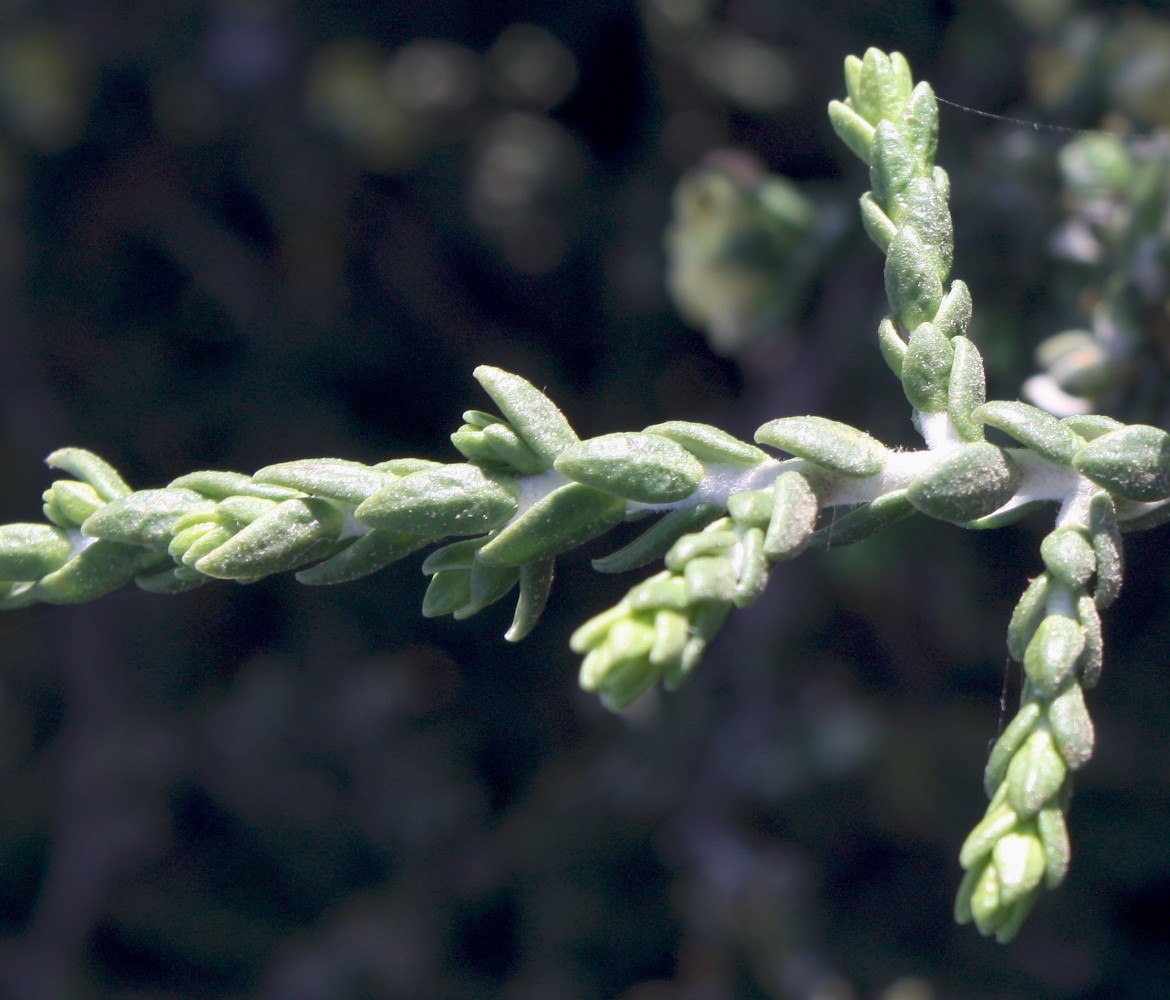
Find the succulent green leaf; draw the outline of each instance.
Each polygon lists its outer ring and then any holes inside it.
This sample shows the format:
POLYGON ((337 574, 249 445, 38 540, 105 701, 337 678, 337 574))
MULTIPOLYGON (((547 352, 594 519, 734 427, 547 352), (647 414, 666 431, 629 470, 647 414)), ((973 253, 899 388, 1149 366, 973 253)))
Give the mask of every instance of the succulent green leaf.
POLYGON ((805 477, 798 472, 791 471, 780 474, 773 483, 772 494, 772 511, 764 539, 764 552, 771 561, 778 562, 795 558, 808 546, 813 536, 819 511, 819 506, 816 495, 805 477))
POLYGON ((754 527, 766 528, 771 520, 774 506, 772 488, 761 490, 751 490, 731 495, 727 502, 727 512, 736 525, 743 528, 754 527))
POLYGON ((923 242, 917 231, 912 226, 902 225, 889 248, 885 269, 885 285, 887 296, 894 313, 903 327, 912 330, 921 323, 934 319, 944 295, 943 275, 939 273, 936 255, 923 242))
POLYGON ((1041 809, 1036 818, 1037 829, 1044 849, 1046 866, 1045 884, 1048 889, 1055 889, 1062 883, 1067 873, 1071 857, 1071 849, 1063 810, 1058 807, 1041 809))
MULTIPOLYGON (((276 501, 249 495, 229 496, 218 502, 216 512, 219 520, 227 519, 241 526, 249 524, 275 509, 280 501, 276 501)), ((176 522, 175 531, 181 530, 192 523, 201 523, 208 516, 202 512, 195 512, 182 518, 176 522)))
POLYGON ((466 424, 475 429, 480 430, 485 428, 494 424, 506 424, 502 417, 486 411, 475 409, 464 411, 462 417, 466 424))
POLYGON ((678 612, 667 609, 656 612, 654 619, 654 642, 649 654, 649 661, 661 670, 680 664, 690 637, 690 623, 686 616, 678 612))
POLYGON ((685 611, 691 603, 691 596, 687 588, 684 578, 670 571, 663 571, 633 587, 627 595, 626 600, 634 611, 645 610, 673 609, 679 611, 685 611))
POLYGON ((431 539, 415 535, 373 529, 355 538, 340 551, 318 563, 296 573, 296 578, 300 583, 313 586, 338 584, 351 581, 376 572, 429 544, 431 539))
POLYGON ((764 551, 764 531, 759 528, 749 528, 744 532, 738 553, 737 578, 734 596, 735 606, 741 608, 748 607, 758 599, 766 587, 769 577, 769 563, 764 551))
POLYGON ((903 121, 903 126, 917 155, 922 163, 927 166, 932 166, 937 150, 939 128, 939 118, 938 105, 930 84, 925 81, 919 81, 912 91, 903 121))
POLYGON ((359 504, 353 514, 362 524, 396 533, 411 533, 431 538, 480 534, 502 525, 514 515, 518 506, 519 488, 507 477, 494 475, 470 464, 455 464, 416 473, 391 482, 359 504))
POLYGON ((980 423, 972 413, 985 402, 985 375, 982 359, 975 345, 962 335, 951 338, 950 342, 954 355, 949 377, 947 407, 953 424, 962 438, 970 442, 982 441, 985 437, 980 423))
POLYGON ((111 501, 92 514, 82 525, 82 530, 87 536, 136 545, 157 550, 165 550, 173 537, 175 523, 188 514, 211 514, 217 510, 217 504, 192 490, 177 488, 152 489, 142 490, 111 501))
POLYGON ((1003 450, 985 442, 977 442, 960 446, 941 455, 906 491, 908 499, 921 512, 940 520, 961 523, 988 515, 1011 499, 1019 485, 1021 477, 1019 470, 1003 450))
POLYGON ((1023 662, 1028 679, 1040 695, 1052 699, 1074 673, 1079 658, 1085 647, 1085 635, 1079 622, 1059 614, 1051 614, 1042 620, 1026 649, 1023 662))
POLYGON ((1039 895, 1038 887, 1002 911, 1003 915, 1002 921, 997 921, 993 932, 997 943, 1004 944, 1011 942, 1015 938, 1033 907, 1039 895))
POLYGON ((1007 801, 1022 819, 1034 817, 1042 808, 1053 803, 1061 791, 1068 774, 1068 768, 1057 751, 1050 733, 1046 728, 1036 728, 1009 765, 1005 780, 1007 788, 1007 801))
POLYGON ((550 467, 561 451, 578 440, 568 421, 552 401, 529 382, 521 377, 491 366, 479 366, 472 373, 491 397, 509 423, 520 437, 545 464, 545 468, 550 467))
POLYGON ((501 463, 518 475, 531 475, 542 471, 546 468, 544 460, 519 436, 511 426, 503 422, 496 422, 483 428, 481 433, 483 442, 497 462, 501 463))
POLYGON ((1073 682, 1068 684, 1052 701, 1048 710, 1048 720, 1056 747, 1070 769, 1078 769, 1091 758, 1095 741, 1094 727, 1089 714, 1080 683, 1073 682))
MULTIPOLYGON (((985 790, 989 797, 994 795, 1004 779, 1009 763, 1036 726, 1043 713, 1041 705, 1035 699, 1024 703, 1012 720, 996 740, 985 767, 984 780, 985 790)), ((963 867, 970 867, 965 862, 963 867)))
POLYGON ((174 559, 189 568, 204 555, 209 553, 232 537, 237 528, 210 521, 192 525, 177 532, 168 547, 168 554, 174 559))
POLYGON ((831 125, 836 133, 853 153, 867 165, 870 161, 870 154, 874 133, 874 126, 868 122, 849 105, 839 101, 831 101, 828 108, 831 125))
POLYGON ((625 518, 625 500, 577 483, 570 483, 547 494, 508 524, 480 550, 479 559, 490 564, 518 566, 539 559, 547 559, 577 546, 609 530, 625 518))
POLYGON ((899 221, 901 225, 912 227, 920 239, 924 252, 930 255, 934 270, 940 281, 945 281, 953 262, 953 229, 950 211, 945 199, 932 180, 925 177, 915 177, 909 184, 903 196, 904 211, 899 221))
POLYGON ((659 672, 650 668, 649 655, 655 640, 653 624, 640 616, 632 616, 615 624, 607 638, 607 643, 615 664, 627 664, 635 668, 637 679, 621 675, 625 671, 615 670, 600 678, 603 688, 608 687, 614 696, 620 688, 637 688, 628 698, 619 698, 622 709, 656 680, 659 672))
POLYGON ((650 663, 648 654, 640 658, 624 660, 608 674, 603 685, 597 691, 599 699, 606 708, 613 712, 624 712, 649 689, 659 677, 659 669, 650 663))
POLYGON ((407 457, 392 459, 374 464, 372 468, 400 477, 410 476, 418 473, 436 470, 446 467, 446 463, 424 459, 407 457))
POLYGON ((431 578, 424 596, 421 612, 424 617, 429 618, 440 617, 452 614, 469 603, 471 599, 471 571, 467 569, 436 572, 431 578))
POLYGON ((848 97, 854 107, 861 107, 860 103, 862 99, 861 90, 861 80, 864 68, 862 59, 854 55, 847 55, 844 61, 844 75, 848 97))
POLYGON ((1057 580, 1075 593, 1087 587, 1096 570, 1096 557, 1093 547, 1080 528, 1065 526, 1055 530, 1045 537, 1041 544, 1041 556, 1049 573, 1057 580))
POLYGON ((707 602, 699 605, 693 609, 690 616, 692 629, 692 641, 696 638, 705 642, 714 638, 722 627, 731 611, 731 604, 719 602, 707 602))
POLYGON ((962 925, 969 924, 973 920, 972 899, 975 891, 979 884, 985 869, 985 865, 979 864, 966 870, 957 893, 954 909, 954 919, 957 924, 962 925))
POLYGON ((617 623, 610 629, 607 642, 616 661, 636 661, 647 657, 654 643, 653 627, 638 617, 628 617, 617 623))
POLYGON ((600 572, 612 573, 625 572, 660 560, 677 540, 685 534, 700 531, 723 514, 723 508, 713 504, 698 504, 692 507, 684 507, 669 512, 631 542, 611 554, 591 561, 593 568, 600 572))
POLYGON ((51 604, 68 604, 89 601, 126 585, 138 575, 148 573, 163 566, 169 560, 165 553, 153 552, 140 547, 98 539, 94 541, 58 569, 42 577, 31 591, 41 601, 51 604))
POLYGON ((890 369, 900 381, 903 376, 903 367, 905 356, 907 352, 907 343, 898 332, 897 328, 893 320, 887 316, 879 323, 878 336, 879 347, 883 358, 890 369))
POLYGON ((1063 465, 1071 464, 1083 444, 1082 439, 1064 423, 1045 411, 1022 402, 997 400, 983 404, 973 415, 973 419, 986 425, 995 427, 1048 460, 1063 465))
POLYGON ((915 509, 905 490, 898 490, 884 495, 867 504, 858 507, 838 516, 835 511, 830 511, 824 524, 816 530, 809 540, 809 546, 826 549, 844 547, 864 540, 914 513, 915 509))
POLYGON ((244 527, 216 549, 198 559, 193 566, 201 573, 219 579, 248 580, 294 569, 334 554, 343 519, 339 509, 328 501, 312 498, 282 501, 263 515, 244 527))
POLYGON ((430 575, 440 572, 458 570, 470 570, 477 558, 479 551, 485 543, 485 538, 479 537, 471 539, 465 539, 444 545, 431 552, 422 563, 421 570, 423 574, 430 575))
POLYGON ((1042 499, 1038 499, 1018 504, 987 516, 964 523, 963 527, 970 530, 994 530, 1017 522, 1030 515, 1040 509, 1049 506, 1050 502, 1042 499))
POLYGON ((931 322, 920 322, 911 333, 901 368, 901 375, 905 393, 913 408, 925 412, 941 412, 946 410, 949 401, 951 374, 955 353, 951 340, 945 337, 931 322))
POLYGON ((768 459, 768 455, 760 449, 708 424, 686 421, 669 421, 645 427, 644 432, 666 438, 679 444, 702 462, 716 464, 725 463, 749 466, 758 464, 768 459))
POLYGON ((971 909, 971 900, 983 871, 985 865, 979 864, 963 872, 963 880, 959 885, 957 894, 955 896, 955 923, 961 925, 970 923, 973 916, 971 909))
POLYGON ((451 435, 452 444, 472 463, 501 467, 516 475, 533 475, 545 470, 548 464, 530 448, 506 422, 497 417, 476 411, 469 411, 463 415, 469 422, 451 435), (476 423, 469 421, 474 416, 476 423))
POLYGON ((1083 630, 1085 641, 1085 646, 1078 663, 1080 682, 1085 689, 1091 689, 1098 683, 1103 667, 1103 638, 1100 617, 1095 600, 1087 595, 1082 595, 1077 602, 1077 616, 1083 630))
POLYGON ((0 526, 0 581, 34 581, 62 567, 73 556, 73 545, 65 531, 55 526, 27 523, 16 523, 0 526))
POLYGON ((598 649, 604 642, 613 625, 627 616, 631 612, 628 604, 621 602, 588 620, 576 629, 569 638, 570 650, 580 655, 598 649))
POLYGON ((870 121, 875 123, 884 118, 895 120, 900 119, 909 100, 913 85, 909 67, 904 57, 898 52, 887 54, 876 48, 870 47, 862 58, 862 65, 855 102, 860 112, 870 121))
MULTIPOLYGON (((453 445, 463 456, 467 461, 473 464, 490 466, 494 464, 500 464, 494 449, 486 442, 482 430, 465 424, 449 436, 453 445)), ((543 471, 544 462, 540 461, 535 471, 543 471)))
POLYGON ((1109 607, 1119 594, 1123 580, 1123 551, 1120 532, 1112 499, 1107 493, 1100 493, 1093 497, 1090 506, 1089 531, 1096 560, 1097 579, 1094 596, 1097 608, 1103 610, 1109 607))
POLYGON ((178 477, 170 482, 169 487, 193 490, 210 499, 221 500, 234 496, 251 497, 276 501, 296 498, 303 495, 300 491, 273 484, 257 482, 250 477, 240 473, 225 471, 199 471, 178 477))
POLYGON ((970 896, 970 912, 979 931, 985 936, 998 933, 1010 914, 1010 910, 1000 904, 1000 890, 998 873, 993 863, 989 860, 977 870, 979 874, 977 882, 970 896))
POLYGON ((867 192, 860 198, 860 208, 863 227, 866 233, 883 254, 887 252, 890 245, 897 233, 897 226, 877 201, 871 192, 867 192))
POLYGON ((292 461, 268 466, 257 471, 253 476, 254 481, 276 484, 310 495, 356 505, 380 489, 395 481, 393 476, 358 462, 331 458, 292 461))
POLYGON ((603 679, 613 668, 615 659, 606 641, 612 628, 625 619, 624 615, 608 626, 601 641, 589 649, 583 659, 579 670, 578 683, 582 690, 595 693, 600 687, 603 679))
POLYGON ((835 472, 854 478, 863 478, 878 475, 884 466, 888 453, 886 447, 869 435, 848 425, 817 416, 799 416, 776 419, 765 424, 756 431, 755 438, 758 442, 780 449, 835 472))
POLYGON ((674 544, 665 556, 665 565, 672 571, 681 572, 692 559, 709 556, 725 556, 735 549, 740 539, 740 534, 731 527, 727 519, 714 523, 702 532, 685 535, 674 544))
POLYGON ((960 865, 965 869, 969 869, 978 864, 991 853, 997 842, 1015 828, 1020 820, 1017 815, 1007 804, 1002 804, 995 808, 990 808, 982 820, 971 832, 963 843, 959 857, 960 865))
POLYGON ((519 577, 519 570, 515 567, 490 566, 477 561, 472 565, 470 572, 469 603, 453 612, 455 620, 462 620, 491 605, 508 593, 517 584, 519 577))
POLYGON ((1133 424, 1101 435, 1088 442, 1075 458, 1074 464, 1082 474, 1119 497, 1142 502, 1158 501, 1170 497, 1170 434, 1158 428, 1147 425, 1133 424))
POLYGON ((1062 425, 1073 431, 1086 441, 1090 441, 1105 434, 1124 428, 1124 424, 1114 418, 1095 414, 1086 414, 1084 415, 1075 415, 1064 418, 1060 421, 1062 425))
POLYGON ((1052 583, 1051 577, 1045 572, 1031 580, 1015 608, 1009 624, 1007 635, 1007 643, 1009 654, 1015 661, 1022 663, 1027 647, 1040 623, 1045 618, 1047 601, 1052 583))
POLYGON ((131 490, 112 466, 93 453, 81 448, 64 448, 52 452, 46 459, 46 463, 49 467, 67 472, 93 487, 102 499, 107 501, 130 494, 131 490))
POLYGON ((72 480, 56 480, 43 495, 43 510, 48 519, 61 527, 70 528, 79 527, 86 519, 103 506, 105 502, 95 488, 89 484, 72 480))
POLYGON ((1001 906, 1011 907, 1025 897, 1035 892, 1044 876, 1046 867, 1045 853, 1038 836, 1023 832, 1014 832, 1006 835, 998 841, 992 853, 992 860, 999 876, 1001 906))
POLYGON ((683 569, 683 573, 691 599, 696 602, 732 602, 736 596, 737 578, 734 566, 729 558, 722 556, 699 556, 688 561, 683 569))
POLYGON ((726 602, 710 601, 693 607, 690 611, 690 619, 691 634, 677 663, 673 663, 664 671, 662 679, 664 688, 668 691, 676 691, 690 675, 701 659, 711 638, 719 631, 730 612, 732 605, 726 602))
MULTIPOLYGON (((692 634, 687 640, 679 657, 663 665, 662 681, 664 690, 671 692, 677 691, 690 675, 701 660, 709 641, 692 634)), ((703 608, 726 608, 730 605, 708 604, 703 608)))
POLYGON ((512 623, 505 635, 506 641, 519 642, 535 627, 547 603, 554 577, 555 560, 550 558, 523 564, 519 570, 519 595, 512 623))
POLYGON ((229 534, 240 527, 219 511, 218 506, 210 515, 200 515, 196 517, 185 515, 176 522, 172 529, 172 537, 168 545, 168 553, 178 561, 191 545, 209 531, 224 526, 230 526, 229 534))
POLYGON ((955 278, 944 296, 933 319, 936 330, 949 339, 966 335, 973 313, 973 305, 969 289, 963 281, 955 278))
POLYGON ((650 504, 669 503, 682 500, 694 493, 705 475, 704 464, 681 445, 667 438, 649 433, 624 432, 603 435, 578 442, 563 449, 553 467, 569 479, 628 500, 650 504))
POLYGON ((875 201, 897 225, 902 223, 902 199, 912 181, 918 174, 920 166, 916 153, 901 131, 892 121, 882 120, 877 124, 870 154, 870 181, 875 201))

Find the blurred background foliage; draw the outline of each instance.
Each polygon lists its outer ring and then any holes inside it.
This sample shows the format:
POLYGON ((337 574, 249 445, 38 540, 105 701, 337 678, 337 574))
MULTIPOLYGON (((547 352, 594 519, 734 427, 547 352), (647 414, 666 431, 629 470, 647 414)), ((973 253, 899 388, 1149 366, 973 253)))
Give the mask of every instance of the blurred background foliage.
MULTIPOLYGON (((47 477, 40 458, 63 443, 96 449, 142 487, 203 467, 242 469, 308 456, 446 458, 462 409, 485 404, 468 373, 479 362, 512 368, 548 390, 584 435, 677 418, 708 420, 747 437, 765 419, 808 411, 861 425, 891 444, 914 445, 907 406, 877 358, 874 333, 884 309, 880 257, 861 235, 854 208, 867 179, 828 130, 825 102, 842 93, 841 59, 872 44, 902 51, 944 98, 995 113, 1121 135, 1111 149, 1060 154, 1068 136, 944 109, 940 160, 952 174, 959 274, 971 284, 993 394, 1014 399, 1034 373, 1125 418, 1166 423, 1165 142, 1148 137, 1170 124, 1170 15, 1161 6, 1067 0, 903 0, 878 3, 662 0, 476 5, 253 0, 7 0, 0 10, 0 519, 32 520, 47 477)), ((983 757, 1019 684, 1002 639, 1012 604, 1038 564, 1039 521, 984 536, 914 521, 864 545, 784 565, 757 606, 736 614, 692 682, 614 718, 577 690, 566 635, 628 586, 565 558, 546 621, 523 645, 504 644, 505 609, 472 622, 422 621, 416 561, 335 590, 304 590, 285 580, 208 587, 173 600, 127 591, 84 607, 23 609, 0 621, 0 993, 14 1000, 213 997, 318 1000, 475 997, 651 1000, 1151 997, 1170 994, 1170 753, 1163 653, 1170 639, 1164 529, 1132 540, 1126 593, 1107 621, 1108 671, 1092 698, 1100 750, 1076 782, 1071 879, 1043 902, 1016 944, 1002 948, 950 924, 959 843, 981 814, 983 757)))

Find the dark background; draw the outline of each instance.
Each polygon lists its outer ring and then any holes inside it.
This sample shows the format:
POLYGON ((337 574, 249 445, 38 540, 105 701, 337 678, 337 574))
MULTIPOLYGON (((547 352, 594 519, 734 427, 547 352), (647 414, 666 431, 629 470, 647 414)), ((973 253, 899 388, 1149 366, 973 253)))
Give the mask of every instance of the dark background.
MULTIPOLYGON (((690 683, 616 718, 578 690, 567 635, 632 583, 591 573, 586 553, 563 559, 546 619, 522 645, 505 644, 506 607, 464 622, 421 620, 418 558, 339 589, 304 589, 287 579, 209 586, 174 599, 128 590, 81 607, 23 609, 0 620, 0 996, 17 1000, 72 998, 622 998, 636 1000, 1152 997, 1170 994, 1170 757, 1164 671, 1168 635, 1164 529, 1131 540, 1126 591, 1106 621, 1107 672, 1090 698, 1100 749, 1076 780, 1073 869, 1065 887, 1044 897, 1017 942, 1003 948, 951 923, 959 844, 983 811, 982 762, 1000 723, 1007 618, 1038 559, 1048 515, 985 536, 915 519, 866 544, 785 564, 758 605, 735 615, 690 683)), ((457 457, 446 438, 465 409, 488 404, 469 373, 480 362, 513 369, 548 390, 583 436, 675 418, 708 420, 746 437, 767 418, 810 411, 861 425, 891 444, 914 446, 906 402, 878 358, 873 334, 884 311, 880 261, 853 216, 866 176, 828 129, 824 105, 842 92, 841 60, 871 44, 902 51, 943 97, 1000 114, 1089 129, 1121 103, 1138 133, 1169 123, 1170 17, 1159 8, 1040 0, 880 3, 677 0, 591 3, 8 2, 0 19, 0 521, 37 520, 46 453, 68 443, 97 451, 143 488, 202 467, 247 470, 295 457, 457 457), (848 221, 781 332, 735 359, 718 356, 673 314, 663 289, 661 241, 675 179, 707 151, 749 148, 771 169, 801 180, 827 217, 848 221)), ((943 109, 940 161, 953 175, 957 273, 971 284, 992 394, 1015 399, 1039 340, 1082 319, 1076 275, 1046 249, 1062 208, 1056 154, 1066 137, 943 109)))

